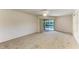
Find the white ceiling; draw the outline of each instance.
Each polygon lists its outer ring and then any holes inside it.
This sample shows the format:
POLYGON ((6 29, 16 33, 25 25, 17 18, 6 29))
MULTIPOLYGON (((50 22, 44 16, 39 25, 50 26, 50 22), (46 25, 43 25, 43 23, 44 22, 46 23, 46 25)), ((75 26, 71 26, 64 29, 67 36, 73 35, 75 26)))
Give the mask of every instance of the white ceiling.
POLYGON ((74 9, 20 9, 20 11, 33 14, 36 15, 41 15, 45 12, 43 11, 48 11, 48 16, 58 16, 69 15, 73 13, 74 11, 74 9))

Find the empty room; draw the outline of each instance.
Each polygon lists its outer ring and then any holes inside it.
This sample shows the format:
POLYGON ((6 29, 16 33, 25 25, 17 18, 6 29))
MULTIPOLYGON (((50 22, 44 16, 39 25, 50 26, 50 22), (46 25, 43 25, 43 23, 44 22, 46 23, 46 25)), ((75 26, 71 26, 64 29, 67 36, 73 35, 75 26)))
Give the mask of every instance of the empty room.
POLYGON ((78 49, 79 47, 79 10, 73 9, 0 9, 0 49, 78 49))

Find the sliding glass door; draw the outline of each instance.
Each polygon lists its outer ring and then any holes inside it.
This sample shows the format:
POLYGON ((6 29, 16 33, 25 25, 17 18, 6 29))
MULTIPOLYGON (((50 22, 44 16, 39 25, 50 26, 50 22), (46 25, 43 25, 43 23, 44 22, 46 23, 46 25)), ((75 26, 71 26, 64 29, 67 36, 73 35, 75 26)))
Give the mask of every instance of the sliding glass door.
POLYGON ((44 19, 43 26, 45 31, 51 31, 55 30, 55 21, 51 19, 44 19))

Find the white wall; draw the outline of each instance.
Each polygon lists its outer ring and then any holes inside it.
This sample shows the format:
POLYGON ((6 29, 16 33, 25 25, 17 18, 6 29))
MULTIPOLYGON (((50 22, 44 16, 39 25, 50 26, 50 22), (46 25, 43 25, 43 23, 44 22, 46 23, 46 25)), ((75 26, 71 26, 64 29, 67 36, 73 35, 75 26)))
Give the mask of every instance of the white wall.
POLYGON ((31 34, 36 32, 40 32, 39 31, 38 25, 39 26, 38 22, 39 22, 37 17, 29 14, 23 13, 18 11, 10 10, 0 10, 0 42, 6 41, 12 39, 25 35, 31 34))
POLYGON ((67 15, 69 16, 62 16, 56 17, 56 22, 55 20, 56 27, 54 28, 58 31, 67 32, 68 33, 72 33, 73 32, 73 28, 72 25, 73 27, 73 22, 72 15, 67 15))
POLYGON ((79 10, 76 10, 73 14, 73 34, 79 45, 79 10))

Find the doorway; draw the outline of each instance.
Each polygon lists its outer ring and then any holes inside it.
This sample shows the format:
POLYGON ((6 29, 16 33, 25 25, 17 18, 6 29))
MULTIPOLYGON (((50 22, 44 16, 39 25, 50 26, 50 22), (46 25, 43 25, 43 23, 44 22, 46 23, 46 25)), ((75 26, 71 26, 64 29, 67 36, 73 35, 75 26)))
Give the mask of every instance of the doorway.
POLYGON ((55 20, 51 19, 44 19, 43 21, 43 25, 44 31, 54 31, 55 29, 55 20))

